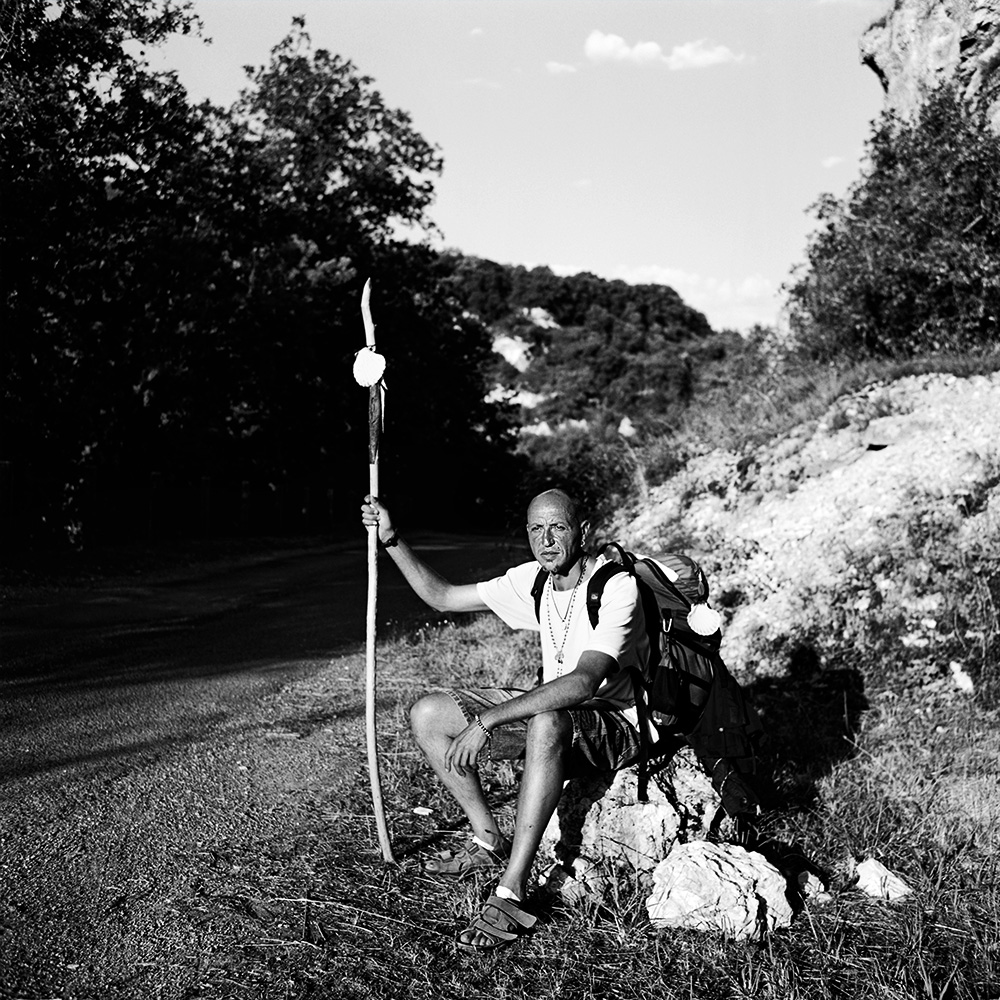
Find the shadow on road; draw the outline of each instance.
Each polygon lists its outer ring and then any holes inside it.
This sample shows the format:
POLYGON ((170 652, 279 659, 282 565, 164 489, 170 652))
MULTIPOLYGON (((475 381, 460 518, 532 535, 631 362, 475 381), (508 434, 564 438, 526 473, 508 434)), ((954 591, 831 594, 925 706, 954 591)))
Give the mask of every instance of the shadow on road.
MULTIPOLYGON (((364 650, 367 599, 367 558, 364 538, 356 543, 279 557, 219 572, 211 568, 182 580, 144 584, 140 581, 32 596, 0 609, 4 659, 0 675, 0 774, 5 782, 71 767, 86 773, 100 767, 108 770, 200 740, 228 725, 235 726, 243 708, 253 707, 290 680, 323 669, 332 658, 364 650)), ((457 582, 483 579, 502 571, 521 557, 492 538, 414 535, 414 544, 441 573, 457 582)), ((389 558, 381 557, 378 596, 380 631, 387 635, 391 624, 425 622, 437 617, 414 596, 389 558)), ((355 677, 340 703, 324 709, 324 720, 304 720, 311 726, 364 715, 364 703, 355 677)))
MULTIPOLYGON (((363 541, 316 552, 271 559, 260 564, 169 583, 95 588, 24 602, 0 611, 4 630, 2 689, 124 686, 315 663, 359 649, 364 642, 367 601, 367 560, 363 541)), ((522 555, 493 538, 417 535, 414 545, 439 571, 458 582, 481 579, 503 571, 522 555)), ((438 617, 414 596, 391 561, 383 556, 379 561, 378 618, 381 632, 393 623, 425 621, 438 617)))

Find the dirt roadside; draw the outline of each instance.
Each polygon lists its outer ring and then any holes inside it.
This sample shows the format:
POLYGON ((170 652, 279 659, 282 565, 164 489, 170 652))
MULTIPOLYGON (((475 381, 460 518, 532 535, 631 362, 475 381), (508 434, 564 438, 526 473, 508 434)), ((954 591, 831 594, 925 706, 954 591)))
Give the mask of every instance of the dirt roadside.
POLYGON ((6 699, 19 715, 4 726, 4 776, 0 835, 0 997, 125 997, 185 995, 215 967, 224 967, 235 942, 259 934, 249 898, 231 888, 227 903, 220 878, 240 875, 245 857, 253 868, 279 843, 316 824, 320 802, 360 766, 350 702, 329 709, 329 717, 294 693, 304 679, 334 668, 328 659, 275 657, 263 674, 249 656, 237 668, 196 684, 197 663, 192 663, 175 637, 188 632, 202 640, 204 619, 232 613, 259 598, 260 587, 232 588, 232 571, 254 572, 301 554, 302 546, 280 549, 269 544, 195 563, 171 553, 136 571, 116 559, 113 570, 97 568, 8 589, 4 610, 6 699), (151 665, 166 644, 182 674, 151 665), (51 623, 48 635, 27 634, 40 613, 51 623), (183 716, 166 726, 159 713, 183 716))
MULTIPOLYGON (((209 739, 168 753, 115 777, 102 768, 69 781, 19 782, 16 800, 7 802, 0 856, 2 946, 6 957, 0 965, 0 995, 7 997, 131 997, 196 995, 234 965, 243 965, 242 949, 267 939, 270 920, 255 908, 258 895, 273 895, 260 884, 261 874, 291 853, 300 838, 317 838, 330 829, 323 812, 355 782, 364 764, 362 722, 351 703, 328 708, 313 702, 300 681, 283 686, 209 739)), ((346 660, 345 688, 361 683, 359 669, 346 660)))
MULTIPOLYGON (((322 932, 307 922, 300 904, 324 867, 382 864, 369 803, 358 804, 368 782, 364 730, 364 659, 356 641, 334 642, 344 630, 330 617, 343 587, 358 588, 345 564, 363 562, 363 541, 350 552, 268 550, 234 562, 231 554, 219 562, 89 581, 88 586, 27 586, 0 610, 5 636, 4 669, 0 685, 0 998, 127 1000, 146 998, 286 996, 282 968, 291 969, 322 932)), ((462 547, 456 539, 427 539, 445 565, 462 547)), ((470 572, 507 557, 490 541, 470 572)), ((383 703, 380 726, 388 734, 402 724, 383 703)), ((387 606, 400 582, 385 574, 387 606)))

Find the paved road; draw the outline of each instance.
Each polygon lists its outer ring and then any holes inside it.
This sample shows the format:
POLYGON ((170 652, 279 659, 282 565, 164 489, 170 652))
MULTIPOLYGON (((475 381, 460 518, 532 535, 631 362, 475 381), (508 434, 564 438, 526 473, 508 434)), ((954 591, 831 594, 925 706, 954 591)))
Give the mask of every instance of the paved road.
MULTIPOLYGON (((363 645, 367 570, 364 537, 349 546, 295 554, 164 583, 102 586, 12 602, 0 610, 3 639, 0 678, 0 996, 63 996, 75 977, 86 983, 88 963, 106 979, 117 966, 120 985, 148 962, 163 977, 163 943, 143 920, 169 920, 165 911, 151 917, 138 900, 191 898, 191 864, 174 862, 163 851, 225 840, 231 827, 248 836, 259 827, 290 822, 287 788, 301 772, 333 783, 348 766, 308 748, 307 740, 283 759, 267 741, 288 708, 276 694, 328 669, 331 658, 363 645)), ((515 557, 489 539, 414 535, 416 545, 447 578, 471 581, 505 567, 515 557)), ((389 560, 380 560, 379 622, 404 621, 431 614, 414 598, 389 560)), ((363 705, 331 707, 323 725, 357 724, 363 705)), ((105 996, 133 996, 125 986, 105 996)))
MULTIPOLYGON (((312 669, 364 642, 367 565, 364 541, 311 553, 299 553, 165 583, 109 586, 45 595, 0 608, 2 667, 0 674, 0 780, 64 769, 127 766, 130 758, 183 739, 197 738, 298 671, 312 669)), ((418 534, 414 544, 444 575, 457 581, 476 579, 509 565, 511 552, 490 539, 418 534)), ((379 628, 433 614, 413 596, 390 560, 380 559, 379 628)))

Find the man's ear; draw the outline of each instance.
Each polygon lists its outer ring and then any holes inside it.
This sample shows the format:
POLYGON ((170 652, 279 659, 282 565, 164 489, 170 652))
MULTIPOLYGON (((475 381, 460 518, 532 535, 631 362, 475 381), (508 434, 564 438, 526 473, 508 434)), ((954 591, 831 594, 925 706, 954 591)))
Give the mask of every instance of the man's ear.
POLYGON ((589 536, 591 528, 591 523, 589 520, 581 521, 580 529, 581 527, 581 544, 585 545, 589 536))

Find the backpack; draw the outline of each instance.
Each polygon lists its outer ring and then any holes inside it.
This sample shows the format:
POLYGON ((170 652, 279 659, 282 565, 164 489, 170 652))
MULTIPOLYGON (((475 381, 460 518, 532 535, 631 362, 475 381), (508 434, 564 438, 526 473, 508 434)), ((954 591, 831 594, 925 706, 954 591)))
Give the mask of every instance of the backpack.
MULTIPOLYGON (((685 742, 691 746, 731 818, 746 817, 759 812, 759 799, 746 777, 758 772, 764 730, 756 711, 720 656, 721 635, 719 615, 708 607, 709 586, 704 573, 694 560, 683 554, 668 554, 655 558, 633 554, 614 542, 602 550, 608 560, 596 570, 587 585, 586 606, 592 627, 597 627, 604 586, 612 576, 623 572, 635 577, 649 642, 649 681, 639 669, 629 668, 639 723, 640 747, 638 800, 648 802, 648 781, 685 742), (649 740, 649 723, 656 727, 660 736, 654 746, 649 740)), ((540 568, 531 591, 539 621, 541 599, 547 573, 540 568)))

